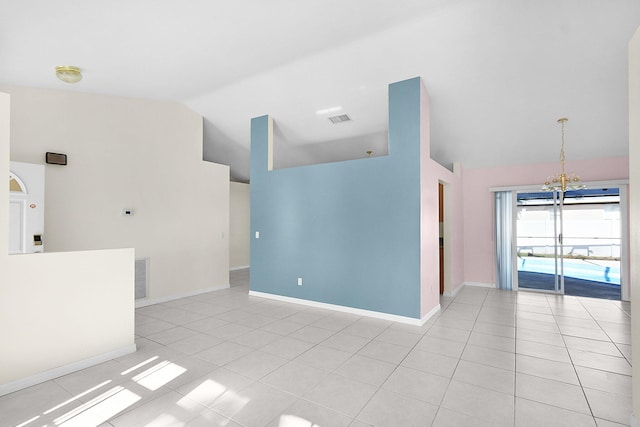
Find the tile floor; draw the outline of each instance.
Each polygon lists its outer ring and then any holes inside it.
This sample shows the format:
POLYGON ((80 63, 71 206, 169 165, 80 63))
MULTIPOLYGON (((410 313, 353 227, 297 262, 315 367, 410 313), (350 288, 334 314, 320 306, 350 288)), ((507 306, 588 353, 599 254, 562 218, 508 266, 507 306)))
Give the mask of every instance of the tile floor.
POLYGON ((355 427, 370 426, 587 426, 608 427, 628 425, 631 408, 631 381, 630 310, 629 303, 521 292, 517 293, 466 287, 453 299, 443 299, 440 316, 419 327, 263 299, 248 296, 248 270, 232 273, 233 288, 138 309, 136 315, 137 352, 0 398, 0 426, 190 426, 355 427))

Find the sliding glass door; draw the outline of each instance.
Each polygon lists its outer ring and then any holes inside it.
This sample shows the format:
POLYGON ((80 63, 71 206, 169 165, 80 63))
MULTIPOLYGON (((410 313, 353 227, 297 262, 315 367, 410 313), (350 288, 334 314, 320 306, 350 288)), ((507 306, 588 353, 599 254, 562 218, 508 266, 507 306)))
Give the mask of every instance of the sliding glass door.
POLYGON ((517 199, 517 253, 518 287, 522 289, 563 294, 564 290, 564 264, 562 238, 563 224, 562 217, 563 211, 561 207, 563 194, 555 192, 551 193, 546 192, 542 193, 519 193, 517 199))
POLYGON ((516 257, 518 288, 529 290, 571 295, 613 299, 621 299, 621 247, 622 227, 620 203, 620 193, 618 187, 569 191, 564 194, 539 192, 518 193, 516 204, 516 257))

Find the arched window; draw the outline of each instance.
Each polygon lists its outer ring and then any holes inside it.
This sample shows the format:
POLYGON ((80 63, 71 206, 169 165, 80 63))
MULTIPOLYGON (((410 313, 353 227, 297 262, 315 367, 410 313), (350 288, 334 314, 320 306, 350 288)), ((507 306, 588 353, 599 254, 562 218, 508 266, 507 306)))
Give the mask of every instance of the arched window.
POLYGON ((26 194, 26 192, 27 194, 26 187, 22 181, 19 177, 10 172, 9 173, 9 191, 13 193, 19 193, 26 194))

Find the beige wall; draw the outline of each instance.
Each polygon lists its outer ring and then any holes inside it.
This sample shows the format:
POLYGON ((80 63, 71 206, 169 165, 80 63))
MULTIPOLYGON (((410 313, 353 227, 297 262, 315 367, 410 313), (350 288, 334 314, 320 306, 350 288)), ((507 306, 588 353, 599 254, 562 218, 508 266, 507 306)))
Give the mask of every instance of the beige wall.
POLYGON ((230 269, 236 269, 248 267, 250 263, 250 188, 249 184, 230 182, 230 269))
POLYGON ((630 188, 629 195, 630 217, 630 281, 631 285, 632 323, 633 373, 633 410, 635 426, 640 416, 640 299, 640 249, 640 191, 637 190, 640 186, 640 28, 634 35, 629 45, 629 142, 630 188))
POLYGON ((202 161, 202 117, 176 102, 154 101, 30 88, 0 86, 0 90, 12 94, 11 160, 43 164, 46 150, 68 154, 68 166, 46 165, 45 245, 47 252, 134 247, 136 257, 150 257, 149 300, 157 300, 228 286, 229 254, 229 167, 202 161), (122 216, 123 209, 134 209, 134 216, 122 216))
MULTIPOLYGON (((133 273, 134 251, 129 249, 102 251, 15 255, 8 256, 8 185, 0 186, 0 225, 0 249, 0 255, 0 395, 124 354, 135 351, 134 334, 133 273)), ((10 137, 10 95, 0 92, 0 175, 8 176, 10 137)))

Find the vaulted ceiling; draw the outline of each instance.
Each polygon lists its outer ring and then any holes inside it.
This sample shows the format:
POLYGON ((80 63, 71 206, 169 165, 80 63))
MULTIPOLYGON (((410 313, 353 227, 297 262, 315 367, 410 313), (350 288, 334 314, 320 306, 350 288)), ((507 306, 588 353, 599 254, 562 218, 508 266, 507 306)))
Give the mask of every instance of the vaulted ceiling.
POLYGON ((567 159, 580 159, 628 155, 627 44, 640 22, 639 0, 271 0, 188 0, 57 0, 0 0, 0 83, 143 98, 175 100, 204 115, 204 158, 231 165, 232 180, 249 181, 250 118, 265 114, 273 115, 276 125, 276 167, 364 157, 369 149, 377 156, 386 153, 387 84, 421 75, 431 96, 431 127, 432 157, 447 167, 459 161, 465 169, 558 160, 560 134, 556 119, 565 116, 570 119, 567 125, 567 159), (66 64, 82 67, 84 79, 73 86, 56 80, 53 67, 66 64), (328 116, 348 114, 352 121, 332 125, 328 116))

